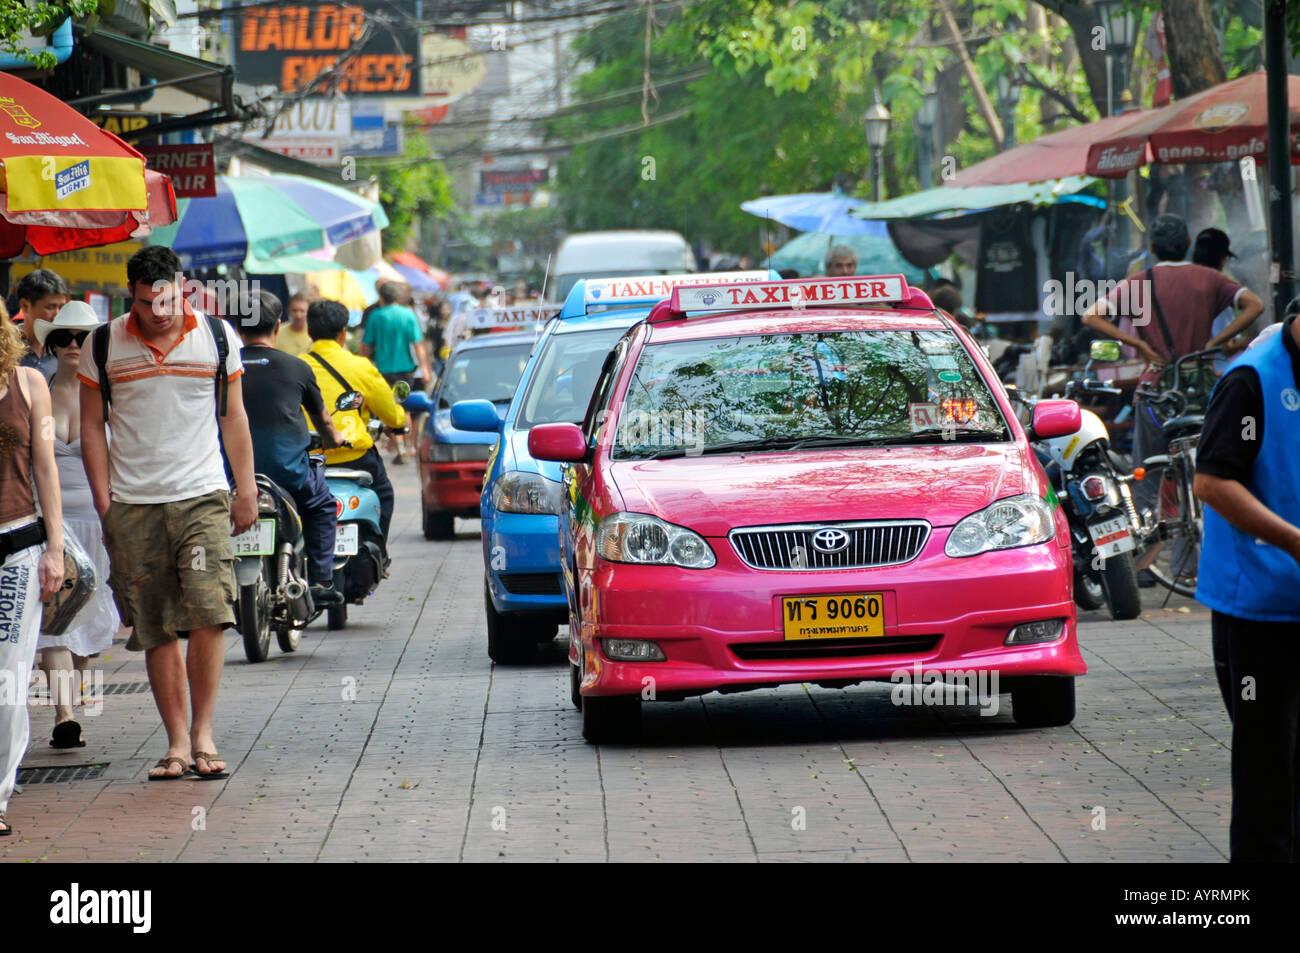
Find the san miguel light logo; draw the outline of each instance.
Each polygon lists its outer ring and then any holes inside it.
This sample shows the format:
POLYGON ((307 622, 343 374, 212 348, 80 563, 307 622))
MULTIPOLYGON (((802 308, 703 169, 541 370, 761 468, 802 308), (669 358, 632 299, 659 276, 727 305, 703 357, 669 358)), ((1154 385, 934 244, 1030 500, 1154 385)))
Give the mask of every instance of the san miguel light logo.
POLYGON ((31 129, 35 129, 41 125, 40 121, 29 114, 26 108, 11 98, 5 97, 0 97, 0 112, 6 113, 16 125, 31 129))
POLYGON ((1198 113, 1192 123, 1198 130, 1212 134, 1221 132, 1244 119, 1250 110, 1249 104, 1242 102, 1229 102, 1215 105, 1207 108, 1198 113))

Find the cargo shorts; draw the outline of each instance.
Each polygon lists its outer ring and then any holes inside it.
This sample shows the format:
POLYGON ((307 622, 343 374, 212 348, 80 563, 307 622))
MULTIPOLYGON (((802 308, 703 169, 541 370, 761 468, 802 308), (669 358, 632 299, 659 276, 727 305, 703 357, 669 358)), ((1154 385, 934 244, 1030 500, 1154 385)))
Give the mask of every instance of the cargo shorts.
POLYGON ((134 652, 162 646, 195 629, 213 626, 233 626, 236 585, 231 544, 230 497, 228 490, 219 490, 191 499, 163 503, 135 504, 113 501, 103 518, 104 540, 111 566, 108 581, 124 625, 134 626, 126 647, 134 652))

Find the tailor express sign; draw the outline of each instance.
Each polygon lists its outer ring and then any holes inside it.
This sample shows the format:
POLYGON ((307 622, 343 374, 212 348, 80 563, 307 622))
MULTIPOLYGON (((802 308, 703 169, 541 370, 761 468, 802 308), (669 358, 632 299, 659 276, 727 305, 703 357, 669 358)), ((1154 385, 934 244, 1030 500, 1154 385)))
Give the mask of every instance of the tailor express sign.
MULTIPOLYGON (((235 63, 241 82, 257 85, 275 85, 284 93, 295 92, 336 64, 365 32, 367 10, 409 6, 414 20, 414 3, 381 3, 365 0, 358 4, 285 4, 245 8, 231 26, 235 39, 235 63)), ((421 87, 420 64, 421 37, 418 28, 403 25, 397 20, 389 30, 376 21, 359 53, 344 64, 339 89, 347 96, 419 96, 421 87)))

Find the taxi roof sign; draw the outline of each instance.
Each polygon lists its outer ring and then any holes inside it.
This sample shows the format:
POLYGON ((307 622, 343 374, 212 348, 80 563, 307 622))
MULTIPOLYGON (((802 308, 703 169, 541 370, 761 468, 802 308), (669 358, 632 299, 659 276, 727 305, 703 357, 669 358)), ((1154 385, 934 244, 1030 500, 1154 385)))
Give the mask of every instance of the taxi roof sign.
POLYGON ((555 305, 484 307, 467 309, 466 326, 469 330, 509 327, 524 329, 538 323, 543 323, 558 315, 561 306, 555 305))
POLYGON ((668 310, 677 315, 690 311, 726 311, 748 309, 792 309, 816 305, 862 305, 907 302, 913 299, 913 291, 902 274, 724 284, 715 286, 684 285, 674 288, 668 310))
POLYGON ((700 286, 726 285, 763 282, 769 280, 771 273, 767 269, 757 270, 671 275, 648 275, 586 280, 584 302, 588 311, 594 306, 616 306, 635 302, 658 301, 668 297, 676 287, 685 285, 700 286))

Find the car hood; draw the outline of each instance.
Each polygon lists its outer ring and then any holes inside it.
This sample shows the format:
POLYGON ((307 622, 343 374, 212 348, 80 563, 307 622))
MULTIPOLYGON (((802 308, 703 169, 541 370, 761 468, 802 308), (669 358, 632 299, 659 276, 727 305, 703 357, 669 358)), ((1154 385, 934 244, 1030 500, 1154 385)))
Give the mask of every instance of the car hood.
POLYGON ((613 462, 609 470, 628 511, 653 514, 708 536, 723 536, 735 527, 791 523, 914 518, 927 519, 933 526, 948 526, 997 499, 1026 492, 1042 493, 1039 477, 1019 444, 1006 444, 875 448, 806 452, 703 456, 654 461, 613 462))
POLYGON ((562 481, 562 472, 565 464, 553 461, 543 461, 532 458, 528 450, 528 430, 515 430, 510 432, 507 442, 509 455, 503 462, 503 470, 516 470, 537 473, 557 483, 562 481))

